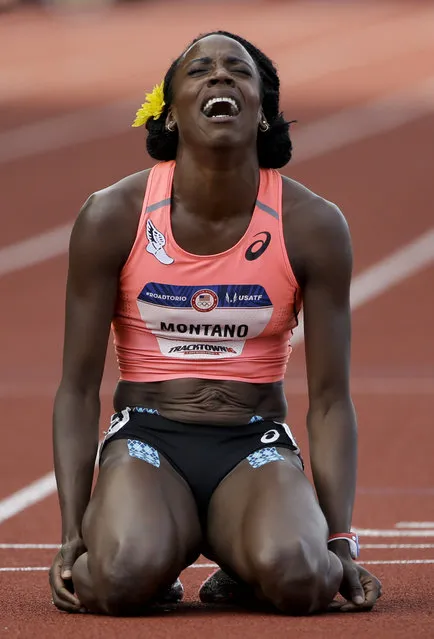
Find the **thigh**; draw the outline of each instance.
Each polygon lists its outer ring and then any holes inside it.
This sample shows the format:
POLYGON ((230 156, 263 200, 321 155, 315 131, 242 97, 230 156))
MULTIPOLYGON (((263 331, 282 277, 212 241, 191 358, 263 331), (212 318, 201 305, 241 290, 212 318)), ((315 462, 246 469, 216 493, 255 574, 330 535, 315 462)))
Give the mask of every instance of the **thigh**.
POLYGON ((83 538, 88 551, 88 564, 90 573, 96 578, 102 573, 129 573, 130 577, 145 570, 149 573, 165 571, 172 573, 169 578, 175 577, 198 556, 201 540, 201 530, 194 499, 188 486, 164 458, 160 455, 158 467, 141 458, 132 456, 127 441, 122 439, 107 443, 101 457, 100 470, 94 491, 83 521, 83 538))
POLYGON ((317 502, 313 488, 303 471, 301 462, 293 452, 282 448, 277 450, 281 459, 254 468, 245 459, 224 479, 216 490, 210 503, 208 519, 208 543, 213 557, 226 571, 253 586, 257 586, 261 575, 268 570, 278 572, 284 563, 295 565, 294 559, 301 554, 309 554, 311 563, 318 562, 318 568, 329 569, 329 554, 327 548, 328 527, 324 516, 317 502))

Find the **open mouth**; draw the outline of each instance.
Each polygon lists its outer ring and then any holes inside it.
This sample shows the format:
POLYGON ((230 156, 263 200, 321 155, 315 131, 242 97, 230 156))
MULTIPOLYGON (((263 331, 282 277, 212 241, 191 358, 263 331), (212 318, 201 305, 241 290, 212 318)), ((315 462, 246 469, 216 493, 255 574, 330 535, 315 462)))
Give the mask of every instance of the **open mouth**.
POLYGON ((230 119, 237 117, 240 111, 239 105, 237 103, 233 98, 227 97, 216 97, 208 100, 202 107, 202 113, 208 118, 217 120, 230 119))

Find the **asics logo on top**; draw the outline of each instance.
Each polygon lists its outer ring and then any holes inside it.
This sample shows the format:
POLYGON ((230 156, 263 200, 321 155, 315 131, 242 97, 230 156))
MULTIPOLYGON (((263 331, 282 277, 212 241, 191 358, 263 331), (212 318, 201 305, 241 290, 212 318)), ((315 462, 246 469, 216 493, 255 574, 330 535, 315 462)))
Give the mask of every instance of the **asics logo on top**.
POLYGON ((261 236, 265 236, 265 239, 261 238, 254 241, 248 248, 245 253, 246 260, 251 261, 258 259, 267 249, 271 241, 271 234, 266 231, 258 233, 253 237, 261 236))

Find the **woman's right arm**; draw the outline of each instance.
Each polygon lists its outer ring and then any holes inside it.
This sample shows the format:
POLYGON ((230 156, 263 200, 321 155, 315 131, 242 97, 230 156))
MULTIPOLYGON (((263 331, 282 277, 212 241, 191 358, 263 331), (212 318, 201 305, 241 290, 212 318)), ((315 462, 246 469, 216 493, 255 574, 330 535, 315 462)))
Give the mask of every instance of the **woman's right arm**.
POLYGON ((119 274, 131 244, 131 232, 126 230, 119 222, 119 198, 110 188, 90 197, 81 210, 72 232, 69 251, 69 265, 66 296, 66 313, 62 378, 55 398, 53 420, 54 463, 62 521, 62 544, 80 539, 82 519, 90 498, 99 434, 100 401, 99 394, 104 367, 110 328, 117 296, 119 274))

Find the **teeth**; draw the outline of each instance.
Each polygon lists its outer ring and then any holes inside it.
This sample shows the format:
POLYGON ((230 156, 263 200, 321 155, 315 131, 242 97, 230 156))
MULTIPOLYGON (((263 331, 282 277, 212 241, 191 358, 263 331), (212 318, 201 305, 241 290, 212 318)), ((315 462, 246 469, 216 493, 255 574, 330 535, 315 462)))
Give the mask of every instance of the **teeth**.
MULTIPOLYGON (((213 105, 217 103, 224 102, 229 103, 232 107, 232 115, 238 115, 239 111, 238 105, 233 98, 227 97, 215 97, 217 98, 212 98, 207 102, 203 108, 204 115, 207 115, 210 111, 213 105)), ((218 116, 212 116, 215 117, 228 117, 226 116, 220 115, 218 116)))

